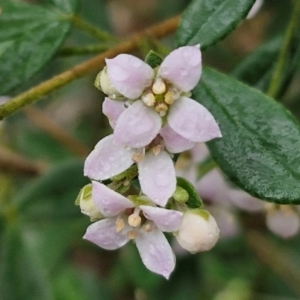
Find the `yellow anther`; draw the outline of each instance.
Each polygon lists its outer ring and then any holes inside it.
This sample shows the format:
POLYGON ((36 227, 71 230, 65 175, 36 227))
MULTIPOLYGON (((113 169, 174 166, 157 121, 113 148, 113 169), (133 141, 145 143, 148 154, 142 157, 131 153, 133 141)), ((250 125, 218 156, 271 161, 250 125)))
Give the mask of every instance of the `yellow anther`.
POLYGON ((122 220, 124 219, 118 218, 116 221, 116 232, 120 232, 124 229, 125 225, 124 221, 122 220))
POLYGON ((137 235, 138 237, 138 232, 133 230, 132 230, 127 233, 127 237, 132 240, 135 239, 136 239, 137 235))
POLYGON ((158 112, 166 112, 168 110, 168 106, 166 104, 162 103, 158 105, 155 107, 155 110, 158 112))
POLYGON ((155 95, 154 97, 153 93, 149 93, 147 94, 142 96, 142 100, 145 104, 147 106, 154 106, 155 102, 155 95))
POLYGON ((141 218, 140 216, 135 214, 134 212, 133 214, 128 217, 128 224, 133 227, 137 227, 141 225, 141 218))
POLYGON ((136 152, 138 153, 134 153, 132 157, 132 159, 135 163, 139 163, 143 160, 145 155, 142 153, 136 152))
POLYGON ((169 104, 169 105, 173 104, 174 100, 174 93, 171 91, 169 91, 165 94, 164 99, 165 103, 169 104))
POLYGON ((166 90, 166 86, 162 79, 157 79, 154 83, 152 87, 152 89, 153 93, 159 95, 157 94, 161 94, 165 93, 166 90))
POLYGON ((162 145, 158 145, 152 148, 153 155, 154 154, 156 156, 162 151, 163 147, 162 145))
POLYGON ((154 224, 148 223, 147 223, 143 225, 142 229, 147 232, 150 232, 152 230, 153 226, 152 225, 154 224))

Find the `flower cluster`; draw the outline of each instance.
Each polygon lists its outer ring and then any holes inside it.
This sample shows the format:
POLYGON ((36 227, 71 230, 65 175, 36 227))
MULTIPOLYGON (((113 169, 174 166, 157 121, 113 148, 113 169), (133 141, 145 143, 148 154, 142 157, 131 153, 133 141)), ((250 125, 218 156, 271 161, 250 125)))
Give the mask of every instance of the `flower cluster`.
POLYGON ((272 203, 266 203, 235 187, 227 180, 219 168, 215 167, 204 176, 198 180, 197 177, 197 166, 205 161, 209 160, 209 153, 207 147, 203 144, 199 144, 190 151, 188 159, 183 158, 177 162, 177 174, 190 180, 195 186, 203 200, 209 205, 208 209, 215 217, 220 228, 220 233, 223 238, 229 238, 235 236, 239 233, 241 228, 236 212, 239 210, 254 214, 266 214, 265 219, 266 226, 270 231, 283 238, 290 238, 299 233, 300 227, 300 206, 290 205, 280 205, 272 203))
POLYGON ((89 226, 84 237, 105 249, 112 250, 123 246, 130 240, 134 240, 144 263, 147 268, 168 278, 175 266, 174 256, 171 248, 162 232, 173 232, 181 246, 193 253, 208 250, 213 247, 219 236, 218 227, 211 215, 199 207, 190 209, 186 195, 181 199, 179 195, 173 159, 174 155, 193 148, 198 143, 221 137, 219 126, 209 111, 199 103, 190 98, 191 90, 197 85, 201 75, 201 53, 199 45, 181 47, 171 52, 157 67, 153 68, 145 62, 131 55, 121 54, 112 59, 106 59, 106 66, 97 76, 95 85, 107 95, 103 103, 103 112, 108 118, 114 133, 99 141, 85 161, 84 174, 92 180, 92 184, 82 190, 80 203, 82 211, 90 216, 95 223, 89 226))

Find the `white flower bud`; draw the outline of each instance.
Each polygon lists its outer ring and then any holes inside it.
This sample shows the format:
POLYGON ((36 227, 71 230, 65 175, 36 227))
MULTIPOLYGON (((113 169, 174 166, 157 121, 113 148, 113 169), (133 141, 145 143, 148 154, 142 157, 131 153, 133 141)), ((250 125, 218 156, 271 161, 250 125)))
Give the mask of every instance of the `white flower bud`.
POLYGON ((201 252, 210 250, 216 243, 219 238, 219 229, 217 224, 214 218, 207 211, 199 209, 189 211, 184 214, 181 226, 177 234, 176 238, 181 247, 193 253, 201 252))
POLYGON ((102 91, 104 93, 108 95, 111 99, 115 99, 121 96, 122 96, 115 88, 111 82, 111 81, 107 73, 107 69, 105 66, 102 71, 97 74, 99 75, 97 75, 94 83, 95 87, 102 91))
POLYGON ((84 186, 80 192, 78 197, 76 201, 78 201, 82 213, 90 217, 92 221, 97 220, 103 218, 103 216, 99 210, 96 206, 92 197, 92 186, 93 185, 89 184, 85 186, 84 186))

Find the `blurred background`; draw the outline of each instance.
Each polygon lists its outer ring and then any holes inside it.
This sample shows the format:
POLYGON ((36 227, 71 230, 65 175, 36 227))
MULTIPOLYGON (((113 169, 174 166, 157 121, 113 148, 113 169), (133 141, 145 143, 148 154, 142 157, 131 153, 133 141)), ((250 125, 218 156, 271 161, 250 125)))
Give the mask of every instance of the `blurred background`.
MULTIPOLYGON (((104 95, 92 85, 96 74, 91 74, 51 94, 35 105, 27 108, 0 122, 0 300, 27 300, 44 299, 66 300, 133 299, 139 300, 156 299, 270 300, 300 300, 300 258, 299 213, 298 208, 289 206, 281 207, 269 205, 238 190, 216 168, 198 180, 189 172, 201 165, 206 149, 200 148, 198 153, 204 153, 201 159, 194 153, 187 153, 178 161, 178 171, 195 181, 206 205, 219 222, 221 237, 216 247, 209 252, 192 255, 181 250, 177 244, 173 243, 177 259, 177 266, 169 281, 150 272, 143 266, 135 246, 131 244, 117 251, 105 251, 81 239, 90 221, 74 203, 79 191, 88 181, 82 173, 84 159, 98 141, 111 132, 108 120, 100 113, 104 95)), ((229 74, 263 91, 267 88, 273 65, 280 48, 293 6, 293 0, 265 0, 257 13, 242 24, 227 38, 204 52, 204 63, 229 74)), ((95 25, 122 38, 149 26, 181 13, 188 4, 188 0, 149 0, 145 1, 123 0, 83 0, 79 14, 95 25)), ((9 96, 14 95, 93 56, 93 54, 72 55, 66 51, 60 51, 52 62, 40 73, 9 96)), ((286 82, 280 93, 280 101, 286 105, 296 117, 300 118, 299 60, 292 59, 284 78, 286 82)), ((151 48, 164 55, 175 46, 173 35, 161 41, 146 39, 134 54, 143 58, 151 48)), ((74 28, 64 47, 81 46, 96 44, 95 40, 74 28)), ((7 98, 0 98, 3 103, 7 98)))

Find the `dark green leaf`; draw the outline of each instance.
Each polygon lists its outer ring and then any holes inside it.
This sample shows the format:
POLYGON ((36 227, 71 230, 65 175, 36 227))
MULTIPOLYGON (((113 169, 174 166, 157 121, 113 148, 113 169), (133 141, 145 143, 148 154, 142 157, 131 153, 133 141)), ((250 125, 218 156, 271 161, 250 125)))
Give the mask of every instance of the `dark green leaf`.
POLYGON ((72 0, 59 1, 55 0, 47 2, 51 4, 46 7, 31 5, 21 2, 17 2, 10 0, 0 0, 0 4, 2 11, 0 17, 0 94, 5 94, 22 84, 43 67, 53 56, 64 41, 71 28, 71 16, 76 7, 77 1, 72 0))
POLYGON ((152 50, 147 54, 147 55, 145 59, 145 62, 153 68, 153 69, 157 67, 161 64, 163 60, 157 53, 152 50))
POLYGON ((185 203, 187 204, 189 208, 199 208, 203 206, 203 203, 196 189, 194 186, 192 186, 194 185, 184 178, 180 177, 177 177, 177 185, 181 187, 188 192, 189 196, 189 198, 187 202, 185 203))
POLYGON ((22 299, 27 300, 54 300, 49 282, 36 260, 34 255, 31 255, 30 247, 27 246, 26 240, 22 235, 18 227, 15 223, 13 226, 9 227, 1 243, 2 253, 1 257, 0 280, 0 289, 1 299, 6 300, 18 300, 22 299))
POLYGON ((80 216, 80 211, 77 205, 75 206, 74 202, 82 186, 88 183, 88 179, 83 176, 83 162, 77 161, 67 161, 55 167, 42 177, 31 184, 26 186, 23 190, 19 191, 15 199, 14 200, 23 218, 29 218, 33 220, 47 220, 45 219, 76 217, 80 216))
POLYGON ((247 15, 255 0, 194 0, 185 11, 179 28, 177 34, 177 45, 180 46, 201 44, 201 50, 215 43, 226 36, 237 27, 237 26, 247 15))
POLYGON ((212 141, 208 143, 212 156, 229 178, 242 188, 258 198, 273 202, 284 204, 293 204, 300 203, 300 151, 300 125, 289 112, 281 105, 260 92, 215 71, 206 68, 202 78, 194 93, 194 97, 210 110, 217 120, 223 133, 223 138, 212 141))
POLYGON ((235 77, 252 86, 258 84, 261 79, 262 78, 271 71, 278 55, 282 42, 283 37, 279 36, 263 44, 250 54, 233 70, 232 75, 235 77))

